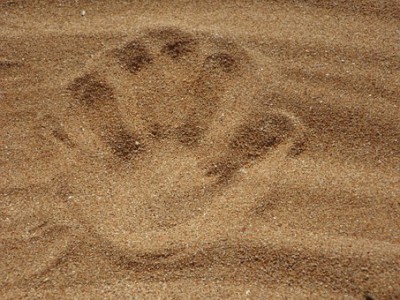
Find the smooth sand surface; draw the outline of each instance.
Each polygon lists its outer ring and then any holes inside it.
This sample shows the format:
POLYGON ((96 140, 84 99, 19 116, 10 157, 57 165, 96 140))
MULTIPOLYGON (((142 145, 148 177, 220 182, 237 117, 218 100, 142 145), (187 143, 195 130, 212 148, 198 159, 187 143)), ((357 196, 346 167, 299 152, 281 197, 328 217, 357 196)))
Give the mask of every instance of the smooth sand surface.
POLYGON ((23 1, 1 0, 0 8, 0 298, 35 298, 108 299, 113 298, 192 299, 400 299, 400 2, 396 0, 210 1, 23 1))

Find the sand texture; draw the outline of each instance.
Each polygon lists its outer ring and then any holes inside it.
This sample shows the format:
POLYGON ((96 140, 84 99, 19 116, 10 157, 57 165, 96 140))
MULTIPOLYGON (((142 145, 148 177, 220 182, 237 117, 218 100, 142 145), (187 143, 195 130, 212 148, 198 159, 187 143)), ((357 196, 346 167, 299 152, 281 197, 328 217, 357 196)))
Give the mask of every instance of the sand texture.
POLYGON ((205 1, 122 1, 56 0, 36 1, 0 0, 0 299, 126 299, 396 299, 400 299, 400 5, 399 0, 205 1))

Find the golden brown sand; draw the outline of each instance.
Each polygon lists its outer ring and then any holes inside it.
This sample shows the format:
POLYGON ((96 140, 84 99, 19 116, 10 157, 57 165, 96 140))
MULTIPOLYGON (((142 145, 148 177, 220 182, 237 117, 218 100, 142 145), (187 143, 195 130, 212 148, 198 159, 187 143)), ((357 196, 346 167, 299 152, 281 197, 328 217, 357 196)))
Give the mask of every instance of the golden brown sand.
POLYGON ((1 0, 0 9, 0 298, 183 298, 286 299, 311 298, 400 299, 400 2, 396 0, 210 1, 81 1, 19 1, 1 0))

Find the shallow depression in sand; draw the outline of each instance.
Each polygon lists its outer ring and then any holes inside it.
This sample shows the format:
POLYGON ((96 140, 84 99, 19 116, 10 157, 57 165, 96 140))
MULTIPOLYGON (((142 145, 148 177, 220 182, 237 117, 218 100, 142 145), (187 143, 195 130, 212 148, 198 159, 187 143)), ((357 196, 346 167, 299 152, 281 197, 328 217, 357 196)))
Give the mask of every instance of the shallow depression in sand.
POLYGON ((79 218, 106 241, 113 243, 130 257, 135 257, 135 251, 140 255, 166 250, 179 252, 183 243, 194 246, 198 241, 196 232, 219 232, 209 236, 210 242, 217 242, 244 221, 243 218, 258 201, 256 193, 245 196, 242 192, 235 195, 228 191, 237 189, 245 168, 256 169, 258 164, 266 166, 270 169, 263 174, 253 171, 246 175, 246 182, 268 181, 273 183, 276 170, 304 137, 304 128, 299 120, 285 111, 268 109, 260 110, 256 98, 261 87, 248 82, 257 82, 257 63, 249 56, 248 52, 234 41, 224 38, 217 39, 204 32, 191 33, 175 28, 169 27, 157 29, 145 30, 133 40, 118 48, 99 54, 89 66, 87 72, 68 85, 73 109, 82 119, 82 124, 99 139, 99 143, 86 149, 91 153, 94 166, 87 166, 87 160, 69 182, 73 192, 73 211, 78 212, 79 218), (241 212, 236 225, 231 222, 224 224, 233 209, 241 212), (239 113, 244 114, 242 119, 220 119, 225 115, 234 115, 239 113), (160 242, 160 237, 155 237, 150 242, 146 236, 150 234, 163 235, 164 242, 160 242), (243 196, 253 200, 243 205, 243 196), (150 243, 147 250, 142 250, 146 242, 150 243), (232 195, 222 196, 224 192, 232 195))

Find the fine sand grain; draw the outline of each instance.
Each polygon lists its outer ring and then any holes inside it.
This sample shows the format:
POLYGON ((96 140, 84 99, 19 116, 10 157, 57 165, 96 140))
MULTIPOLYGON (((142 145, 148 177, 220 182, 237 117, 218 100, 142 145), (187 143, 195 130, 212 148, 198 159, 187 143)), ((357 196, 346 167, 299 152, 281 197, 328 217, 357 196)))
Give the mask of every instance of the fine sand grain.
POLYGON ((210 1, 128 1, 50 0, 42 1, 2 0, 0 8, 0 299, 55 298, 108 299, 112 298, 269 299, 400 299, 400 2, 396 0, 210 1))

